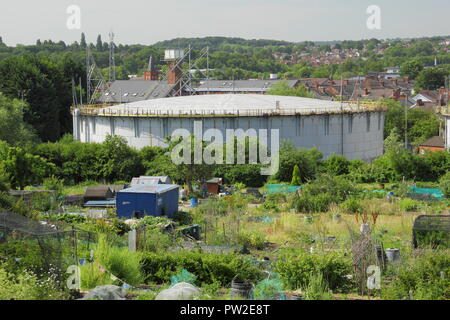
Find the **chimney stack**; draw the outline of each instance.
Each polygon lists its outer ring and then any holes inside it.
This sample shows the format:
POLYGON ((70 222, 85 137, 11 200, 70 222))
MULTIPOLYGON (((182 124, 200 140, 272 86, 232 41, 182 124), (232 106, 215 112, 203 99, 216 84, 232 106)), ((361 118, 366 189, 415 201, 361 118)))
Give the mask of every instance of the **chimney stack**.
POLYGON ((179 49, 173 49, 169 50, 165 50, 165 60, 168 64, 169 69, 168 78, 168 84, 176 84, 181 77, 182 75, 182 71, 178 65, 177 67, 177 62, 184 57, 184 51, 179 49))
POLYGON ((158 72, 154 70, 153 60, 152 56, 150 56, 147 71, 144 72, 144 80, 147 81, 154 81, 158 80, 159 74, 158 72))

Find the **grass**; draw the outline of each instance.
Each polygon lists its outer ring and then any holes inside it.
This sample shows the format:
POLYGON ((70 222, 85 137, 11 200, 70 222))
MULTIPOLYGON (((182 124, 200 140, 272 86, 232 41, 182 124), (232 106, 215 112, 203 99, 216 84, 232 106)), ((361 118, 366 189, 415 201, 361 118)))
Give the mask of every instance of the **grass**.
MULTIPOLYGON (((272 215, 273 219, 272 223, 245 221, 240 222, 240 228, 248 233, 264 234, 268 242, 279 244, 291 243, 298 245, 302 238, 302 235, 315 235, 322 234, 327 237, 335 236, 339 242, 344 244, 349 238, 349 228, 357 230, 361 224, 357 222, 354 215, 341 215, 340 221, 334 220, 331 214, 327 213, 313 216, 313 223, 309 223, 304 219, 305 215, 288 212, 285 212, 278 215, 272 215)), ((383 235, 387 245, 392 246, 403 246, 411 241, 412 228, 416 215, 381 215, 378 219, 375 227, 373 231, 378 232, 383 235)), ((233 225, 225 218, 219 220, 218 225, 222 226, 225 224, 227 226, 233 225)))

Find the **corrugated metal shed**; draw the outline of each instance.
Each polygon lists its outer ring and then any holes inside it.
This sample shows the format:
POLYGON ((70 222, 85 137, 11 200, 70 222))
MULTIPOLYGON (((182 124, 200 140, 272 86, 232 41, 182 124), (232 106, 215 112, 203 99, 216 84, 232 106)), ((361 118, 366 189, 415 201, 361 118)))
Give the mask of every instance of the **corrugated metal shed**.
POLYGON ((133 186, 143 184, 153 184, 151 185, 160 184, 171 184, 172 182, 169 176, 141 176, 141 177, 132 179, 131 186, 133 186))
POLYGON ((89 201, 84 204, 84 207, 99 208, 111 208, 116 206, 116 200, 106 200, 102 201, 89 201))
POLYGON ((120 191, 127 188, 129 186, 127 185, 121 184, 119 185, 109 185, 109 187, 114 194, 114 195, 120 191))
POLYGON ((143 184, 141 185, 136 185, 121 191, 117 194, 117 213, 119 217, 126 218, 141 218, 148 215, 155 216, 163 216, 173 217, 178 211, 179 185, 153 185, 143 184))
POLYGON ((158 184, 144 184, 140 185, 136 185, 118 192, 121 193, 152 193, 159 194, 167 192, 176 189, 180 188, 179 187, 178 185, 158 184))

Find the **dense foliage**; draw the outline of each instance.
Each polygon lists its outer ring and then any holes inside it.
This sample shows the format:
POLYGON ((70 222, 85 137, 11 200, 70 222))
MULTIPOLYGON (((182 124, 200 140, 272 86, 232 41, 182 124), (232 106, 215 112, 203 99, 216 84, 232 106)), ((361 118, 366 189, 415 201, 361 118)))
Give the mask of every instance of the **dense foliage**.
POLYGON ((394 300, 410 299, 412 294, 413 300, 446 300, 450 299, 450 261, 448 258, 448 252, 444 251, 438 252, 426 252, 420 253, 416 256, 411 257, 399 266, 392 266, 389 271, 388 276, 391 280, 388 286, 382 292, 383 299, 394 300))
POLYGON ((335 292, 347 292, 352 286, 351 281, 344 276, 352 273, 352 260, 339 253, 329 253, 326 255, 314 255, 303 253, 297 254, 289 254, 278 260, 275 265, 275 271, 279 273, 282 279, 289 289, 295 290, 307 287, 312 276, 316 274, 322 274, 328 284, 329 288, 335 292))
POLYGON ((223 286, 229 286, 234 278, 244 281, 254 281, 260 278, 260 272, 251 262, 248 258, 244 258, 236 255, 214 254, 207 254, 195 252, 176 252, 178 253, 154 254, 146 254, 143 260, 143 271, 148 281, 159 283, 164 283, 171 277, 176 275, 184 269, 196 275, 198 282, 206 284, 219 283, 223 286))

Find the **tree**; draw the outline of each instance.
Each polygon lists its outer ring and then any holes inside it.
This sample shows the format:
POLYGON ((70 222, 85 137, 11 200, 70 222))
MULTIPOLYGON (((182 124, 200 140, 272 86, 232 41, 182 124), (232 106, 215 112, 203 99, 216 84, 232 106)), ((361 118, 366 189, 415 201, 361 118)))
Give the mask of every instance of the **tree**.
MULTIPOLYGON (((408 130, 407 134, 408 140, 412 145, 417 145, 434 136, 438 135, 439 133, 440 122, 438 117, 432 112, 419 109, 408 109, 407 113, 408 123, 408 130)), ((401 137, 405 137, 405 107, 398 102, 391 99, 383 100, 383 103, 387 104, 388 110, 385 119, 385 131, 384 133, 386 139, 395 127, 401 137)))
MULTIPOLYGON (((29 55, 19 55, 0 60, 0 90, 7 96, 11 98, 17 98, 25 100, 29 106, 24 113, 24 118, 27 123, 32 125, 39 137, 44 141, 56 141, 65 133, 70 132, 72 125, 70 110, 70 106, 72 102, 71 87, 71 83, 72 75, 65 73, 64 62, 58 64, 29 55)), ((71 67, 66 70, 72 70, 71 67)))
POLYGON ((294 167, 293 175, 292 178, 291 185, 296 186, 300 186, 302 182, 301 180, 300 173, 300 169, 297 164, 294 167))
POLYGON ((36 140, 36 136, 34 135, 30 126, 24 122, 23 118, 25 111, 28 107, 26 103, 17 99, 12 99, 5 97, 0 91, 0 139, 12 146, 19 146, 24 145, 29 142, 32 142, 36 140))
POLYGON ((416 91, 425 90, 435 90, 440 88, 445 85, 445 79, 448 74, 445 70, 440 69, 436 68, 430 68, 424 70, 419 73, 416 79, 416 86, 415 84, 416 91))
POLYGON ((1 36, 0 37, 0 46, 6 45, 3 43, 3 40, 1 36))
POLYGON ((50 176, 54 169, 54 165, 49 163, 42 158, 38 156, 33 155, 18 147, 9 147, 3 143, 0 147, 0 176, 4 176, 9 180, 11 187, 23 190, 28 185, 34 184, 42 182, 44 178, 50 176))
POLYGON ((306 97, 311 98, 314 96, 310 93, 308 91, 304 85, 300 85, 296 87, 290 87, 288 82, 285 80, 280 81, 271 87, 272 88, 266 93, 270 95, 289 96, 306 97))
POLYGON ((81 34, 80 46, 82 49, 86 49, 87 45, 86 38, 84 33, 81 34))
POLYGON ((124 138, 117 136, 109 136, 106 139, 100 146, 98 157, 98 165, 101 176, 108 182, 121 181, 129 181, 134 177, 143 173, 143 168, 137 151, 129 146, 124 138))
POLYGON ((302 148, 296 148, 291 141, 283 141, 280 150, 280 164, 278 173, 273 177, 280 182, 291 182, 295 165, 299 165, 301 181, 306 181, 314 178, 319 168, 319 163, 323 156, 322 153, 315 148, 310 149, 302 148))
POLYGON ((326 174, 327 173, 335 175, 341 175, 348 174, 349 172, 350 161, 346 158, 343 156, 333 155, 326 159, 323 163, 326 174))
POLYGON ((402 76, 404 76, 408 77, 412 80, 416 79, 420 72, 424 69, 424 65, 423 64, 420 60, 416 59, 412 59, 407 61, 401 65, 401 67, 400 71, 402 76))
POLYGON ((103 44, 102 40, 101 35, 98 35, 97 39, 96 50, 100 52, 103 51, 103 44))
POLYGON ((182 138, 183 137, 168 137, 169 147, 168 149, 171 156, 165 155, 168 163, 166 166, 172 173, 171 177, 175 177, 174 180, 187 185, 189 191, 193 191, 193 184, 210 179, 214 169, 214 165, 206 164, 202 159, 201 163, 195 163, 195 154, 196 144, 200 144, 203 155, 207 144, 199 138, 192 135, 191 136, 182 138), (180 163, 174 163, 173 159, 175 155, 180 163))

